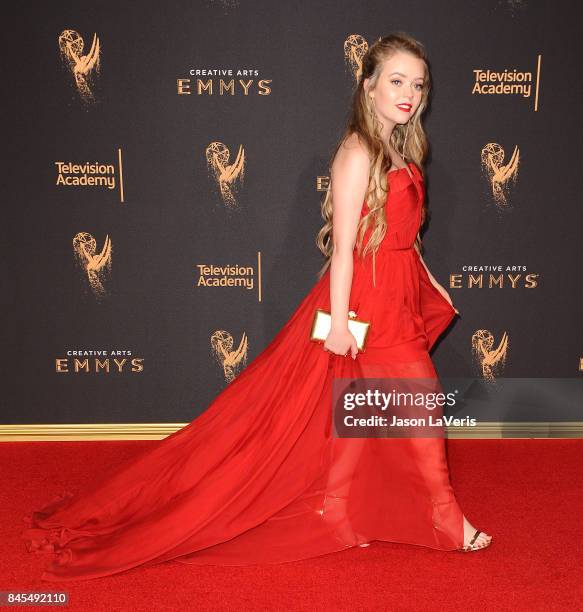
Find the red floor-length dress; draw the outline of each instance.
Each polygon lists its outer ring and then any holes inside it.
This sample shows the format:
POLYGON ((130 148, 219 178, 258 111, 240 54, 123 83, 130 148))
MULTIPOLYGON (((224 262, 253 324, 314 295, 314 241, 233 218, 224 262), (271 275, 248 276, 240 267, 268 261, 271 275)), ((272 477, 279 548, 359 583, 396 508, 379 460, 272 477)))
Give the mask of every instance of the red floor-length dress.
POLYGON ((332 435, 332 378, 387 377, 417 377, 438 379, 428 352, 457 313, 444 289, 431 277, 413 246, 420 224, 425 187, 420 170, 413 163, 389 174, 390 191, 386 202, 388 231, 376 255, 374 287, 370 254, 360 261, 354 253, 354 271, 349 307, 371 323, 367 348, 355 358, 334 355, 308 339, 314 311, 318 307, 330 310, 329 268, 313 287, 275 338, 213 401, 193 422, 75 494, 67 490, 42 508, 24 517, 27 528, 21 533, 29 551, 55 552, 41 578, 50 581, 89 579, 170 560, 191 564, 242 565, 300 560, 376 540, 420 545, 446 551, 463 546, 463 516, 451 487, 443 438, 339 438, 332 435))

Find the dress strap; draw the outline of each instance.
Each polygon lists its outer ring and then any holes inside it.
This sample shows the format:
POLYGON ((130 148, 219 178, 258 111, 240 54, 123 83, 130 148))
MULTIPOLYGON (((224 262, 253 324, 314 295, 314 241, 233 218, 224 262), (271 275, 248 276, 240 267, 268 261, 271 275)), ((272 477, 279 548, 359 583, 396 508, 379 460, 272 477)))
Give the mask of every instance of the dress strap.
POLYGON ((376 287, 376 283, 375 266, 375 260, 376 250, 373 250, 373 263, 372 267, 373 271, 373 286, 376 287))

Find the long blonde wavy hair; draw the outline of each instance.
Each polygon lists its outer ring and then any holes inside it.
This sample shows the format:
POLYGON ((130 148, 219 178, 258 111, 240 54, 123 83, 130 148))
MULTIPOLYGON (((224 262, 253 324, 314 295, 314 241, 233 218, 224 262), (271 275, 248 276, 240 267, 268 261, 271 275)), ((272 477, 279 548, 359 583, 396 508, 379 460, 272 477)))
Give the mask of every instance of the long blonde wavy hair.
MULTIPOLYGON (((340 145, 352 134, 356 133, 369 152, 370 161, 369 182, 365 197, 369 211, 359 222, 356 243, 358 256, 363 257, 372 250, 373 256, 373 282, 374 278, 374 256, 385 235, 387 228, 385 205, 389 191, 387 173, 391 165, 391 160, 387 145, 381 137, 381 125, 374 111, 373 104, 363 85, 365 79, 370 78, 369 87, 375 88, 385 61, 398 51, 407 52, 424 61, 425 65, 425 75, 421 101, 415 113, 406 124, 396 124, 389 141, 395 151, 401 151, 405 162, 414 162, 424 175, 423 164, 428 152, 428 141, 421 122, 421 116, 427 107, 430 87, 429 61, 422 44, 404 32, 395 32, 376 41, 368 50, 362 60, 362 70, 353 96, 347 125, 330 158, 330 169, 340 145), (364 236, 371 224, 373 228, 364 250, 362 250, 364 236)), ((320 279, 330 265, 333 248, 333 203, 331 181, 321 204, 321 213, 326 223, 317 234, 316 244, 327 259, 318 274, 320 279)), ((416 246, 421 252, 421 242, 419 232, 415 241, 416 246)), ((422 225, 426 218, 425 204, 422 213, 422 225)))

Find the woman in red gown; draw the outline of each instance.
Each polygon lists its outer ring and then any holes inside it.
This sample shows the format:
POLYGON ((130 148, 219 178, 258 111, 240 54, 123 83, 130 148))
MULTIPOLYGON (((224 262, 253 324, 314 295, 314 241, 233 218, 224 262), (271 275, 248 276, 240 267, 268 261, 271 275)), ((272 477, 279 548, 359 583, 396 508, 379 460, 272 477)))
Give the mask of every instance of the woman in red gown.
POLYGON ((398 34, 379 39, 368 51, 355 95, 351 123, 333 158, 331 187, 323 205, 323 216, 330 221, 329 202, 334 201, 334 226, 329 222, 319 237, 319 245, 329 256, 332 242, 336 248, 317 282, 270 344, 215 398, 206 411, 187 426, 155 444, 149 450, 75 494, 67 490, 39 510, 26 516, 23 534, 28 550, 55 553, 41 578, 48 581, 87 579, 172 560, 188 564, 239 565, 293 561, 380 541, 414 544, 445 551, 474 550, 487 546, 492 538, 476 530, 464 517, 451 487, 443 437, 379 438, 341 438, 334 436, 332 418, 332 381, 337 378, 438 378, 428 352, 457 313, 448 295, 427 270, 419 251, 419 230, 424 217, 425 185, 419 165, 425 145, 420 120, 429 89, 427 62, 421 45, 406 35, 398 34), (324 345, 309 341, 311 326, 316 307, 332 312, 332 329, 324 345), (375 243, 374 223, 364 230, 362 242, 356 245, 357 224, 374 213, 387 221, 373 254, 359 254, 359 246, 375 243), (349 309, 371 324, 366 350, 360 353, 346 323, 349 309), (395 151, 398 143, 408 163, 401 165, 395 151), (378 179, 376 192, 367 189, 370 177, 378 179), (378 203, 379 184, 385 197, 378 203))

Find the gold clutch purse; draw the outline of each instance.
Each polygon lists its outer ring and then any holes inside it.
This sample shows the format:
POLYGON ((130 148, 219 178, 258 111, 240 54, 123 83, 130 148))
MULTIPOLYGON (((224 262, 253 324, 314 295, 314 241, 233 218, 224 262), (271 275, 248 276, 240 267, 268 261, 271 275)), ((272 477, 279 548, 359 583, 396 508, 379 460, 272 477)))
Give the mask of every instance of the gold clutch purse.
MULTIPOLYGON (((310 336, 310 340, 323 343, 326 339, 331 329, 331 313, 325 311, 321 309, 316 309, 313 320, 310 336)), ((355 311, 349 311, 348 329, 354 335, 359 351, 364 352, 367 338, 370 327, 370 322, 357 319, 355 311)))

